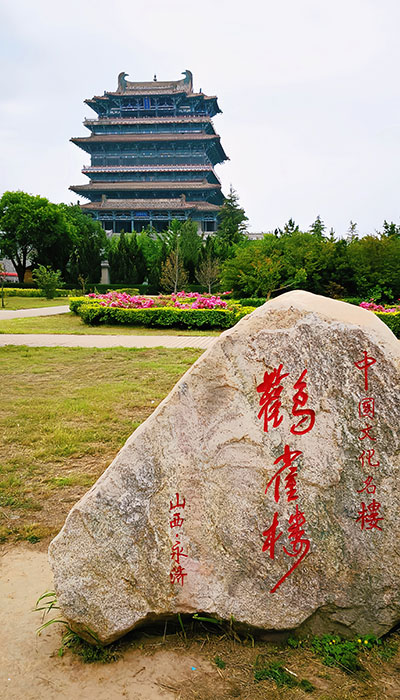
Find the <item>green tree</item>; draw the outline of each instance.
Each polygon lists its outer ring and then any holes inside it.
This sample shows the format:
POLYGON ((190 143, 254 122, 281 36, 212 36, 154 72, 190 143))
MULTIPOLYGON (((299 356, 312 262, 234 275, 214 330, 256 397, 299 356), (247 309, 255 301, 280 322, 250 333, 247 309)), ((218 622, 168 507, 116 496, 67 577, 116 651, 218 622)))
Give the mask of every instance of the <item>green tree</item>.
POLYGON ((247 243, 236 248, 234 256, 223 263, 221 277, 221 282, 224 289, 233 290, 236 296, 251 296, 268 297, 274 289, 280 286, 282 266, 278 249, 267 251, 263 241, 248 241, 247 243))
POLYGON ((311 225, 309 231, 310 233, 318 238, 322 238, 326 227, 320 216, 318 215, 315 220, 311 225))
POLYGON ((146 271, 146 267, 142 251, 138 244, 136 233, 128 233, 122 232, 110 238, 108 246, 108 257, 110 268, 110 278, 113 283, 132 284, 137 284, 142 282, 146 271))
POLYGON ((196 223, 189 219, 180 225, 179 234, 179 247, 183 264, 188 274, 189 282, 195 282, 195 270, 198 265, 203 244, 202 238, 198 232, 196 223))
POLYGON ((383 225, 383 230, 381 234, 381 236, 391 237, 396 238, 400 238, 400 225, 397 225, 393 222, 388 223, 385 219, 383 225))
POLYGON ((228 196, 226 197, 218 215, 218 227, 215 235, 219 240, 226 254, 228 249, 235 244, 240 243, 246 240, 246 222, 248 218, 245 213, 244 209, 239 206, 239 197, 231 185, 228 196))
POLYGON ((144 229, 137 236, 138 247, 141 252, 145 270, 144 275, 150 285, 154 287, 158 288, 159 284, 162 263, 167 259, 167 247, 164 241, 153 233, 155 232, 148 229, 144 229))
POLYGON ((49 264, 56 262, 60 270, 65 270, 69 258, 71 242, 69 227, 59 206, 51 203, 45 197, 33 196, 21 191, 12 192, 7 190, 0 199, 0 251, 3 256, 11 260, 18 275, 19 282, 23 284, 26 268, 31 262, 44 263, 49 262, 48 251, 53 250, 53 257, 49 264))
POLYGON ((41 265, 33 271, 32 276, 37 285, 42 291, 47 300, 55 298, 56 290, 64 285, 64 283, 61 279, 61 273, 59 270, 55 271, 51 269, 52 268, 41 265))
POLYGON ((77 205, 70 205, 60 204, 60 208, 64 215, 69 226, 71 242, 68 266, 68 278, 75 283, 80 280, 85 280, 91 283, 99 283, 101 275, 101 262, 105 255, 105 251, 107 244, 107 238, 101 224, 82 212, 81 208, 77 205))
POLYGON ((368 235, 349 244, 348 249, 348 258, 353 280, 354 290, 357 295, 367 299, 372 297, 377 301, 386 301, 390 302, 400 297, 400 239, 395 236, 377 235, 368 235))

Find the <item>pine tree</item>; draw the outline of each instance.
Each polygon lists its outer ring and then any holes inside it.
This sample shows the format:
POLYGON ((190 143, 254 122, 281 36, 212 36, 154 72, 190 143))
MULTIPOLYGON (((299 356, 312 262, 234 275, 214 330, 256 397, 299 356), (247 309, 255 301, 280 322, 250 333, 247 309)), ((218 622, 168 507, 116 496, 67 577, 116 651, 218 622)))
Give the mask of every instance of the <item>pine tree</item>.
POLYGON ((317 219, 312 223, 310 227, 309 232, 310 233, 318 238, 323 238, 323 233, 326 227, 320 216, 319 215, 315 218, 317 219))
POLYGON ((239 207, 239 198, 231 184, 229 193, 222 206, 218 215, 218 226, 216 235, 223 244, 230 246, 246 239, 247 224, 245 223, 248 219, 243 208, 239 207))

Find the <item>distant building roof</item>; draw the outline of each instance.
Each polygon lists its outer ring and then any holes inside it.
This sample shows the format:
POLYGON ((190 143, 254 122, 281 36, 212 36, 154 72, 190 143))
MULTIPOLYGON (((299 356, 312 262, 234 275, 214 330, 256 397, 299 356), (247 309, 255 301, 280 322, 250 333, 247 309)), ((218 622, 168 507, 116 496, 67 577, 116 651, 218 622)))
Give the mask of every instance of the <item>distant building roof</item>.
POLYGON ((200 202, 186 201, 185 197, 181 197, 176 199, 113 199, 104 198, 101 202, 92 202, 80 206, 85 210, 114 210, 118 209, 123 210, 190 210, 215 211, 220 211, 220 206, 212 204, 208 202, 200 202))

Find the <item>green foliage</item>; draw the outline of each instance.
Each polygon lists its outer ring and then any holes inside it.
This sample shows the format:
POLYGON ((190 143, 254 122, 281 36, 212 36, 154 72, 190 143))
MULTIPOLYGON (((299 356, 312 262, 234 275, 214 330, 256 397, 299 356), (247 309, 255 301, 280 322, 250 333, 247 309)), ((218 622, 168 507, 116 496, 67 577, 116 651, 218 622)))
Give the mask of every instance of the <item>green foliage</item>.
MULTIPOLYGON (((29 298, 40 297, 44 296, 41 289, 17 288, 5 287, 4 292, 5 296, 16 297, 24 297, 29 298)), ((57 288, 55 291, 55 296, 60 297, 68 297, 68 290, 57 288)))
POLYGON ((400 312, 392 313, 388 313, 374 312, 378 318, 379 318, 385 323, 387 324, 397 338, 400 338, 400 312))
POLYGON ((266 299, 262 297, 261 298, 253 297, 248 298, 247 297, 243 298, 237 299, 241 306, 255 307, 256 308, 263 305, 266 301, 266 299))
POLYGON ((189 219, 180 225, 179 236, 179 248, 184 268, 188 275, 188 282, 191 283, 195 282, 195 271, 199 262, 201 252, 203 245, 202 239, 197 230, 197 224, 189 219))
POLYGON ((78 297, 70 297, 69 300, 69 307, 72 312, 78 313, 79 309, 82 304, 88 304, 89 302, 88 297, 82 296, 78 297))
POLYGON ((230 258, 225 261, 222 267, 221 282, 222 288, 228 290, 232 289, 236 297, 257 296, 267 297, 273 293, 299 288, 336 298, 360 296, 360 301, 373 297, 378 301, 392 301, 400 296, 400 238, 392 236, 366 236, 360 239, 355 238, 348 242, 343 239, 327 239, 320 235, 295 230, 291 233, 265 234, 262 240, 248 241, 234 247, 230 258))
POLYGON ((43 295, 48 299, 53 299, 56 295, 57 288, 63 286, 63 283, 61 279, 61 273, 59 270, 55 271, 51 269, 52 268, 41 265, 33 271, 32 276, 43 295))
POLYGON ((309 232, 314 236, 319 237, 317 238, 322 238, 326 227, 320 216, 318 215, 316 219, 310 227, 309 232))
POLYGON ((58 651, 58 656, 63 656, 67 648, 84 663, 88 664, 95 663, 100 663, 104 664, 111 663, 118 661, 122 656, 120 648, 118 644, 112 644, 108 646, 104 646, 96 644, 89 643, 71 630, 63 635, 61 647, 58 651))
POLYGON ((222 309, 205 310, 169 308, 128 309, 122 308, 102 307, 97 304, 84 303, 77 307, 77 312, 85 323, 90 325, 107 324, 128 325, 165 328, 169 327, 195 329, 223 329, 231 327, 242 317, 247 314, 249 310, 243 309, 239 312, 222 309))
POLYGON ((219 212, 218 217, 218 227, 215 235, 220 246, 220 258, 226 258, 228 254, 228 249, 233 245, 241 242, 245 240, 246 222, 248 218, 245 214, 244 209, 239 206, 239 197, 231 185, 229 195, 225 198, 224 203, 219 212))
POLYGON ((259 682, 265 680, 273 680, 276 684, 278 688, 286 687, 291 688, 299 687, 305 692, 313 692, 316 688, 307 680, 298 681, 294 673, 291 673, 278 662, 273 662, 267 665, 266 666, 262 655, 259 655, 256 660, 254 670, 254 679, 259 682))
POLYGON ((110 269, 110 277, 113 283, 128 284, 135 284, 143 282, 146 272, 146 264, 143 252, 139 245, 136 233, 122 233, 114 236, 108 241, 107 252, 110 269))
POLYGON ((64 216, 58 205, 53 204, 43 197, 29 195, 21 191, 14 192, 6 191, 0 199, 0 253, 12 261, 18 275, 19 282, 22 283, 27 266, 32 261, 37 264, 50 265, 65 270, 69 255, 70 230, 64 216))
POLYGON ((219 669, 225 669, 226 667, 226 663, 220 656, 217 655, 214 657, 214 661, 216 665, 219 669))
POLYGON ((61 204, 60 207, 69 226, 71 241, 70 253, 68 267, 68 276, 74 283, 78 282, 80 277, 90 283, 95 283, 100 280, 101 272, 101 261, 104 255, 107 240, 106 235, 100 223, 83 213, 78 205, 69 205, 61 204))
POLYGON ((341 668, 347 672, 355 672, 363 669, 359 659, 359 654, 364 651, 372 649, 373 647, 382 645, 382 641, 373 635, 367 635, 358 637, 354 640, 343 639, 339 636, 324 635, 321 637, 314 637, 311 643, 311 647, 318 655, 322 657, 323 663, 327 665, 341 668))
POLYGON ((117 645, 110 645, 106 647, 101 645, 95 633, 88 628, 85 628, 85 633, 91 640, 91 644, 71 629, 66 621, 58 618, 53 618, 44 622, 45 617, 54 611, 60 609, 58 603, 55 591, 46 591, 37 601, 34 610, 36 612, 42 612, 42 623, 36 632, 39 636, 43 630, 54 624, 60 624, 64 626, 65 631, 62 637, 61 645, 58 651, 58 656, 62 657, 67 649, 77 656, 85 663, 110 663, 118 660, 121 655, 118 649, 117 645))

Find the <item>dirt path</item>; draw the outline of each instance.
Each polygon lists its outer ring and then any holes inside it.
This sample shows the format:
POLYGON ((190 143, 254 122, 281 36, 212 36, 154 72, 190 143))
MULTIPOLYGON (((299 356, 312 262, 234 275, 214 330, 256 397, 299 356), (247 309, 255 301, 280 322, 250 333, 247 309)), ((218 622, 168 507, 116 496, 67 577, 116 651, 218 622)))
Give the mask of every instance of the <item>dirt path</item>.
POLYGON ((389 662, 375 656, 363 657, 364 671, 360 674, 347 674, 338 668, 327 667, 310 650, 285 648, 256 643, 256 649, 250 644, 235 644, 234 640, 206 633, 191 642, 176 634, 152 636, 142 631, 134 643, 128 642, 119 661, 107 664, 85 664, 69 651, 61 658, 56 654, 60 644, 60 626, 52 625, 38 637, 35 632, 41 622, 40 613, 32 612, 36 600, 44 591, 52 589, 52 577, 47 561, 47 554, 43 544, 9 546, 0 553, 0 700, 178 700, 231 700, 236 697, 245 700, 300 700, 307 697, 300 688, 277 687, 275 682, 267 679, 259 683, 254 681, 254 662, 259 655, 280 664, 299 680, 305 678, 315 686, 311 697, 317 700, 398 700, 400 696, 400 650, 389 662), (214 664, 217 655, 227 661, 222 671, 214 664))
POLYGON ((0 697, 6 700, 55 700, 64 699, 111 700, 123 698, 129 700, 177 700, 177 693, 167 687, 176 688, 179 684, 192 681, 195 675, 209 681, 211 676, 218 679, 216 668, 199 656, 180 652, 160 651, 149 657, 140 650, 128 650, 121 660, 107 665, 99 664, 85 665, 69 654, 62 658, 53 655, 60 643, 60 633, 55 625, 44 631, 39 638, 34 632, 40 623, 40 614, 31 612, 36 600, 44 591, 52 588, 52 577, 47 561, 47 554, 25 546, 7 550, 0 559, 0 697))

